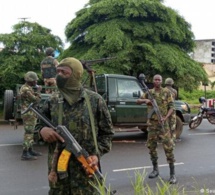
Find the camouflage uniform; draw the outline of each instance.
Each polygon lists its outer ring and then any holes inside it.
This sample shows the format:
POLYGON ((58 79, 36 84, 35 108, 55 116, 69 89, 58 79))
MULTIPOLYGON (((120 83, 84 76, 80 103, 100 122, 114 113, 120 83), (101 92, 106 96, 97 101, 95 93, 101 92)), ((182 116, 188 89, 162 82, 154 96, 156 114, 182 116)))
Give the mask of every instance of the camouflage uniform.
MULTIPOLYGON (((58 61, 51 56, 47 56, 41 63, 41 68, 42 76, 44 80, 44 85, 48 87, 56 87, 56 82, 55 78, 56 74, 56 66, 58 65, 58 61)), ((52 93, 53 91, 53 89, 46 89, 46 93, 52 93)))
MULTIPOLYGON (((25 132, 24 137, 23 146, 23 150, 27 150, 33 146, 34 138, 33 140, 34 134, 34 129, 36 124, 37 118, 35 114, 31 111, 28 112, 22 115, 23 123, 25 132)), ((40 100, 40 94, 39 92, 35 92, 32 87, 27 84, 25 84, 20 88, 21 104, 21 112, 25 111, 31 103, 38 103, 40 100)))
MULTIPOLYGON (((77 101, 71 105, 64 99, 63 108, 63 113, 62 124, 65 125, 77 141, 90 155, 98 155, 100 159, 100 157, 111 150, 111 142, 113 134, 113 130, 111 118, 105 102, 102 97, 98 94, 94 92, 90 91, 86 89, 81 89, 81 94, 77 101), (86 93, 88 95, 92 109, 95 122, 95 128, 99 150, 99 155, 96 152, 95 144, 93 138, 89 113, 88 109, 84 95, 86 93)), ((95 195, 100 194, 89 184, 89 180, 95 182, 95 179, 93 177, 89 178, 86 174, 82 166, 72 154, 69 161, 68 172, 68 178, 60 180, 55 184, 50 183, 50 188, 49 195, 95 195)), ((44 108, 44 114, 52 120, 53 124, 57 126, 57 123, 59 115, 58 105, 59 94, 58 92, 54 92, 44 108)), ((53 155, 56 144, 52 142, 49 146, 48 163, 49 171, 50 173, 53 155)), ((42 124, 38 124, 43 126, 42 124)))
MULTIPOLYGON (((176 112, 174 107, 174 110, 172 114, 169 118, 170 130, 171 128, 171 134, 174 141, 176 140, 176 131, 175 133, 176 127, 176 112)), ((167 86, 164 88, 167 88, 170 92, 172 94, 173 100, 175 100, 177 96, 177 91, 173 88, 171 86, 167 86)))
MULTIPOLYGON (((174 143, 171 137, 170 130, 169 122, 165 120, 164 127, 164 131, 163 131, 161 126, 158 121, 157 115, 154 112, 149 120, 148 132, 147 147, 148 147, 150 151, 149 153, 151 157, 152 163, 157 163, 158 156, 157 153, 157 142, 161 139, 168 163, 174 163, 175 161, 174 155, 173 153, 174 147, 174 143)), ((164 88, 161 88, 161 90, 158 94, 154 89, 150 89, 151 94, 152 94, 156 101, 162 116, 166 116, 168 112, 169 109, 174 107, 173 104, 173 99, 171 94, 170 91, 164 88)), ((152 110, 152 106, 148 106, 148 114, 152 110)), ((148 94, 144 94, 143 99, 148 99, 148 94)))

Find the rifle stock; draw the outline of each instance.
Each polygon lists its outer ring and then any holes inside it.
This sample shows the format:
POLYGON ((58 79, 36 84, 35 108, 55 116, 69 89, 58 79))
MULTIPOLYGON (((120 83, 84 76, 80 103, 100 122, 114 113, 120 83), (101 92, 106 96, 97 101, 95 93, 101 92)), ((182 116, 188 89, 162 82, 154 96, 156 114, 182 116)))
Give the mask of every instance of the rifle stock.
MULTIPOLYGON (((89 155, 87 151, 81 147, 74 137, 73 136, 66 127, 62 125, 58 125, 56 128, 52 123, 47 117, 42 114, 41 114, 39 110, 33 107, 35 103, 31 103, 27 109, 23 112, 20 114, 23 114, 31 110, 32 111, 37 115, 39 119, 40 119, 48 126, 55 130, 65 141, 65 143, 61 143, 63 149, 59 157, 57 167, 57 172, 60 179, 66 178, 68 175, 67 170, 69 161, 71 154, 73 154, 86 170, 88 174, 89 173, 94 176, 98 179, 104 182, 104 178, 102 174, 99 170, 98 166, 90 166, 89 163, 90 163, 88 159, 89 155)), ((110 192, 106 186, 104 186, 106 193, 107 191, 110 195, 114 195, 117 191, 110 192)))

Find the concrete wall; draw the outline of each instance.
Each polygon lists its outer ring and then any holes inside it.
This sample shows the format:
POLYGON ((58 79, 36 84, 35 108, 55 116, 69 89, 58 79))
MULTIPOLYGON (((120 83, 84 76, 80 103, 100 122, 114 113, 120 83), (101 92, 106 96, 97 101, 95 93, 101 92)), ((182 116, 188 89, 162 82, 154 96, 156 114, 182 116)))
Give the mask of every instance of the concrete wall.
POLYGON ((193 53, 192 58, 196 61, 203 63, 212 63, 211 59, 215 59, 215 57, 212 56, 213 53, 215 53, 215 51, 212 51, 212 47, 213 48, 215 49, 214 45, 212 44, 215 44, 215 39, 209 39, 207 40, 197 40, 195 41, 196 45, 196 46, 193 53))
MULTIPOLYGON (((211 64, 204 64, 203 67, 205 70, 208 76, 208 78, 210 82, 214 82, 215 80, 215 64, 209 63, 211 64)), ((200 89, 205 90, 205 89, 208 90, 212 90, 210 83, 208 86, 200 86, 200 89)), ((215 88, 215 86, 214 88, 213 91, 215 88)))

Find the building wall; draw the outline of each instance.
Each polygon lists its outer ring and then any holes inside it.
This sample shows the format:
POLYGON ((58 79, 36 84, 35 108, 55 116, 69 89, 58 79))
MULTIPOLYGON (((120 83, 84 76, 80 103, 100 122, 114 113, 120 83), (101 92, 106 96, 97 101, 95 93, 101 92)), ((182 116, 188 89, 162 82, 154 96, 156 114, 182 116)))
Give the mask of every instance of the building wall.
MULTIPOLYGON (((215 82, 215 64, 209 63, 211 64, 203 64, 203 68, 204 68, 208 76, 209 81, 211 82, 215 82)), ((201 84, 200 89, 205 90, 205 89, 208 90, 215 90, 213 89, 212 89, 211 85, 209 82, 208 86, 204 86, 202 85, 201 84)))
POLYGON ((197 40, 195 41, 196 45, 196 48, 195 46, 194 51, 192 57, 194 60, 203 63, 214 63, 215 61, 215 39, 209 39, 207 40, 197 40))

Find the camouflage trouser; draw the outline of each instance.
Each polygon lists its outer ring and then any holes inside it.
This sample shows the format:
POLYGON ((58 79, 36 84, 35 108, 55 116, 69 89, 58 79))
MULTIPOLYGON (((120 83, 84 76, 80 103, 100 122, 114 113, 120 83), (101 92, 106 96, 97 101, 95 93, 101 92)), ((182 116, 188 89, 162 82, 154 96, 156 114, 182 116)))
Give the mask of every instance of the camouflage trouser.
POLYGON ((168 120, 167 122, 166 120, 164 127, 165 131, 163 133, 162 130, 161 125, 159 125, 158 121, 152 120, 150 121, 150 125, 148 128, 148 132, 147 147, 149 148, 149 152, 152 162, 157 162, 158 157, 157 150, 157 142, 161 140, 166 157, 168 163, 174 163, 175 161, 174 155, 173 153, 174 147, 175 145, 173 140, 171 137, 170 129, 168 120))
POLYGON ((170 115, 169 120, 169 124, 171 132, 172 137, 175 142, 176 136, 176 130, 175 132, 176 128, 176 111, 174 110, 172 115, 170 115))
POLYGON ((34 129, 36 124, 37 118, 36 119, 35 115, 26 114, 22 116, 25 133, 24 134, 23 146, 23 150, 29 150, 27 149, 32 148, 34 141, 34 129))
MULTIPOLYGON (((56 87, 56 79, 54 78, 47 78, 45 79, 44 80, 44 85, 48 87, 56 87)), ((53 89, 48 88, 44 91, 48 94, 49 94, 53 92, 55 90, 53 89)))
POLYGON ((50 188, 49 193, 49 195, 100 195, 100 193, 95 192, 84 189, 85 190, 81 190, 80 187, 76 188, 72 188, 65 186, 60 187, 62 188, 50 188))

